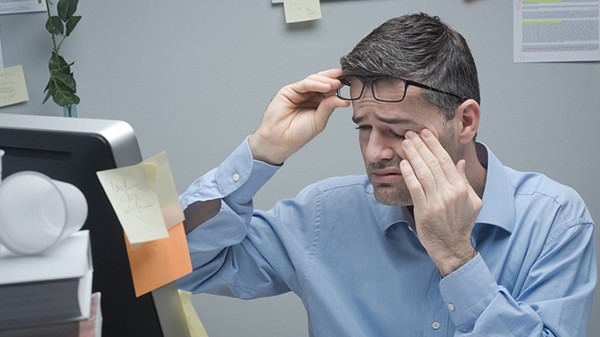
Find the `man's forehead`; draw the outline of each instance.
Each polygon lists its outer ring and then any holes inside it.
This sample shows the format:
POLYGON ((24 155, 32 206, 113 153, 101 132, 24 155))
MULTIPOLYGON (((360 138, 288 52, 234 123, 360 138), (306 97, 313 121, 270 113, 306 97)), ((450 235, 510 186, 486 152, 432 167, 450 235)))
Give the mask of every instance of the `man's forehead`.
POLYGON ((411 116, 402 115, 398 112, 390 111, 366 110, 361 110, 355 109, 352 116, 352 119, 354 123, 358 124, 365 121, 372 122, 378 121, 387 124, 396 125, 398 124, 412 126, 417 126, 421 124, 411 116))

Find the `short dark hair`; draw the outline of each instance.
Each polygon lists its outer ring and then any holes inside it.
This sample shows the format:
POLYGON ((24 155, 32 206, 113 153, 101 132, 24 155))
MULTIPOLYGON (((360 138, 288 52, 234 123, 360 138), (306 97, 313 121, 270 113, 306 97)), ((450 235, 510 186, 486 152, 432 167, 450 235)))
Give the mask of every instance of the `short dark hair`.
MULTIPOLYGON (((345 73, 368 76, 391 76, 409 79, 420 82, 445 91, 454 93, 459 96, 473 99, 480 103, 480 97, 478 77, 475 62, 467 43, 463 36, 443 22, 439 17, 422 13, 405 15, 388 20, 375 29, 358 43, 349 54, 341 58, 341 66, 345 73)), ((459 99, 452 96, 425 90, 424 97, 427 101, 439 107, 444 113, 447 119, 453 118, 455 109, 463 102, 459 99)))

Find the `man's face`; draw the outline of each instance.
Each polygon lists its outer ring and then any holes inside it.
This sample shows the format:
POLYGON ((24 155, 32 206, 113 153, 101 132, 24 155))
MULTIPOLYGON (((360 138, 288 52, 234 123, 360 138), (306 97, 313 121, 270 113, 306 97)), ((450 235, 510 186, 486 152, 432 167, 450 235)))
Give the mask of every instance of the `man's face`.
POLYGON ((457 139, 457 123, 455 119, 446 121, 439 109, 421 98, 421 89, 409 86, 405 99, 398 103, 391 103, 376 101, 372 96, 369 90, 365 90, 363 97, 358 100, 353 101, 353 120, 357 125, 361 150, 367 174, 373 186, 376 199, 383 204, 392 205, 412 205, 411 197, 400 171, 400 162, 404 157, 402 142, 407 131, 413 131, 418 133, 425 128, 429 129, 437 138, 456 163, 459 158, 459 145, 457 139))

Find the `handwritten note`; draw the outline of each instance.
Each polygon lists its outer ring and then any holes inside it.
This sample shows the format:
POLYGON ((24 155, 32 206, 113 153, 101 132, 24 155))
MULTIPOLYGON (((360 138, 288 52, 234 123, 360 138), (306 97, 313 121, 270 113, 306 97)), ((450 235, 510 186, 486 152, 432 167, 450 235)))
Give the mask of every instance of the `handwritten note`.
POLYGON ((320 1, 318 0, 283 0, 284 5, 285 17, 286 23, 291 23, 307 21, 319 19, 323 16, 321 14, 320 1))
POLYGON ((137 244, 168 237, 168 229, 182 222, 184 218, 165 151, 136 165, 96 172, 98 177, 131 244, 137 244))
POLYGON ((29 100, 23 69, 21 65, 0 69, 0 107, 14 104, 24 102, 29 100))

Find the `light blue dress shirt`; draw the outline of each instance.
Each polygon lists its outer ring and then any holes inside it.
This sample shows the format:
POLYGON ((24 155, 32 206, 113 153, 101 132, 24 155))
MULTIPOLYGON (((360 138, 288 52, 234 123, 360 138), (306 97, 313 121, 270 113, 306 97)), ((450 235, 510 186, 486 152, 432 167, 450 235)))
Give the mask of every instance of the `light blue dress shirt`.
POLYGON ((575 191, 540 174, 518 172, 502 165, 490 150, 479 144, 488 154, 487 178, 482 207, 473 230, 472 239, 478 255, 464 266, 442 279, 434 264, 410 227, 413 220, 406 208, 382 205, 375 200, 368 178, 364 175, 331 178, 306 187, 293 199, 279 201, 274 208, 266 212, 253 209, 252 198, 279 168, 252 159, 246 140, 217 168, 196 180, 180 197, 183 208, 198 200, 222 199, 220 213, 187 235, 194 272, 179 280, 180 287, 197 293, 204 292, 247 299, 275 295, 291 291, 298 295, 306 308, 310 335, 317 337, 388 337, 447 336, 510 337, 543 336, 584 337, 586 333, 596 281, 596 266, 592 219, 583 201, 575 191))

